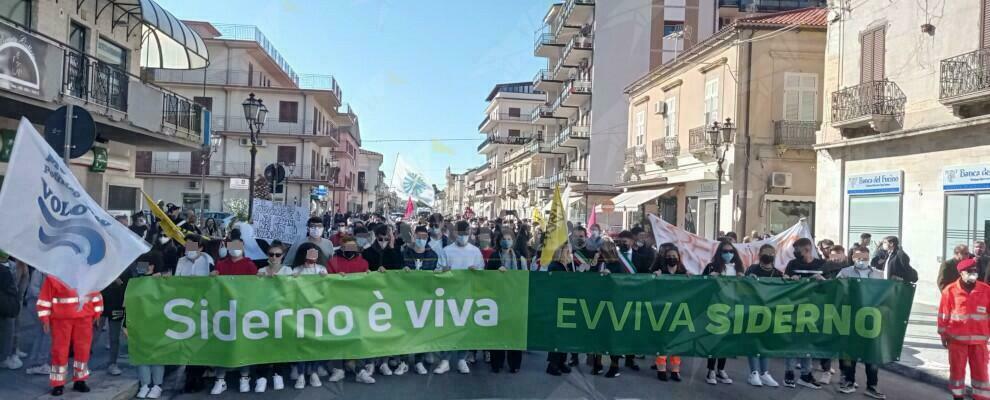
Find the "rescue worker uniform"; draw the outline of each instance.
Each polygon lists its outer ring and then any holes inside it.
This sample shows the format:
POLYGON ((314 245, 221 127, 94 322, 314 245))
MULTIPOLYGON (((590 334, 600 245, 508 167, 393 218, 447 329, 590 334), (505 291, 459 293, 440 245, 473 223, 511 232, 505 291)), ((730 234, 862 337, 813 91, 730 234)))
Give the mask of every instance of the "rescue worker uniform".
POLYGON ((90 375, 88 364, 90 354, 94 323, 99 319, 103 309, 103 301, 99 291, 80 298, 76 291, 49 274, 45 277, 37 303, 38 316, 42 323, 49 326, 52 338, 51 357, 50 385, 60 393, 68 378, 68 359, 71 345, 73 352, 72 381, 77 383, 73 390, 88 391, 84 383, 90 375), (79 309, 79 301, 85 302, 79 309))
MULTIPOLYGON (((948 348, 950 369, 949 388, 954 398, 961 399, 965 397, 965 374, 967 362, 969 364, 973 391, 972 396, 973 400, 990 400, 990 377, 988 377, 988 341, 990 334, 990 285, 979 281, 974 282, 973 288, 967 291, 960 279, 943 288, 937 321, 937 330, 948 348)), ((966 259, 958 265, 960 272, 968 269, 973 263, 966 259)))

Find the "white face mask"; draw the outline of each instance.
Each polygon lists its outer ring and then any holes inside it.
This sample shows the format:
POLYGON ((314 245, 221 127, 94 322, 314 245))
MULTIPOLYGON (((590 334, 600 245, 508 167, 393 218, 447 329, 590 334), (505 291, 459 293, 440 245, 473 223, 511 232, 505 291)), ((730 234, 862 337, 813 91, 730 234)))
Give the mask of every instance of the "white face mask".
POLYGON ((319 238, 322 236, 323 232, 323 228, 321 227, 312 227, 308 229, 309 235, 311 237, 315 238, 319 238))
POLYGON ((854 265, 856 269, 862 269, 860 270, 868 269, 869 265, 866 260, 856 260, 854 265))
POLYGON ((978 274, 974 273, 965 272, 961 272, 961 277, 964 283, 971 284, 976 282, 978 278, 978 274))
POLYGON ((229 252, 231 256, 235 258, 239 258, 242 257, 243 253, 243 250, 237 249, 233 250, 230 250, 229 252))
POLYGON ((199 255, 199 251, 197 251, 187 250, 185 256, 191 260, 195 260, 199 255))
POLYGON ((224 258, 228 256, 228 251, 226 247, 221 247, 219 250, 219 254, 220 258, 224 258))

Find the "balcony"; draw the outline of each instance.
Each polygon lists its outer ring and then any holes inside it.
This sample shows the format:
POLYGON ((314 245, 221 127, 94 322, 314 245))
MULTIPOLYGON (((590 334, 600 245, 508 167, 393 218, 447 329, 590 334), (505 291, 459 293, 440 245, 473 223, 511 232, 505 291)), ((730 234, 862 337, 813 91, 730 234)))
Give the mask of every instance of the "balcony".
POLYGON ((519 136, 497 136, 489 135, 477 148, 478 152, 483 152, 483 150, 486 146, 505 145, 511 145, 513 146, 524 145, 530 141, 531 138, 519 136))
MULTIPOLYGON (((250 162, 234 162, 212 161, 208 163, 194 162, 187 160, 163 160, 159 159, 148 162, 136 162, 135 172, 137 176, 187 177, 192 178, 200 177, 204 175, 213 178, 224 178, 235 177, 248 178, 250 174, 250 162)), ((328 170, 316 166, 308 165, 283 166, 287 181, 301 181, 328 184, 332 180, 328 170)), ((255 173, 260 175, 268 164, 258 162, 255 173)))
POLYGON ((554 115, 553 104, 546 104, 539 106, 535 107, 531 113, 531 123, 536 124, 542 125, 549 124, 554 124, 558 122, 554 115))
POLYGON ((707 131, 708 127, 703 125, 689 130, 689 153, 700 160, 701 159, 706 159, 711 157, 711 150, 707 143, 707 131))
POLYGON ((586 103, 590 100, 592 92, 592 81, 588 79, 578 79, 576 80, 570 80, 565 83, 562 90, 561 99, 561 106, 578 107, 586 103))
POLYGON ((535 178, 531 178, 528 185, 536 190, 546 190, 551 188, 550 182, 547 177, 537 177, 535 178))
POLYGON ((955 115, 965 118, 974 116, 990 114, 990 49, 985 48, 942 60, 940 71, 940 94, 939 99, 942 104, 952 108, 955 115))
POLYGON ((551 143, 544 142, 542 135, 536 135, 526 144, 526 148, 527 152, 531 154, 535 158, 545 158, 553 155, 552 152, 552 147, 551 143))
POLYGON ((561 19, 564 24, 581 26, 589 21, 589 18, 594 14, 595 0, 567 0, 565 5, 561 14, 561 19))
POLYGON ((671 167, 676 166, 677 158, 680 152, 679 142, 677 136, 668 136, 663 138, 652 140, 652 161, 659 166, 664 167, 671 167))
POLYGON ((576 115, 578 110, 578 106, 570 106, 564 105, 564 99, 567 97, 568 93, 562 92, 554 101, 551 107, 552 108, 554 117, 565 120, 570 118, 576 115))
POLYGON ((592 35, 582 36, 584 35, 573 36, 563 51, 560 63, 568 65, 577 65, 581 64, 583 60, 590 59, 592 56, 594 39, 592 35))
POLYGON ((588 183, 588 171, 585 169, 572 168, 564 169, 563 175, 567 180, 568 182, 575 183, 588 183))
POLYGON ((520 182, 516 184, 518 195, 523 197, 527 197, 529 188, 527 182, 520 182))
POLYGON ((560 88, 563 81, 555 79, 551 71, 547 69, 540 69, 535 76, 533 80, 533 85, 535 90, 546 92, 560 88))
POLYGON ((534 55, 537 57, 543 57, 547 58, 557 56, 564 47, 564 43, 559 43, 557 40, 557 36, 553 34, 547 26, 545 26, 536 32, 534 48, 534 55))
POLYGON ((802 8, 813 7, 827 7, 827 0, 718 0, 718 7, 728 7, 737 8, 740 12, 747 13, 755 12, 759 13, 784 11, 802 8))
POLYGON ((562 141, 562 145, 567 146, 576 146, 587 143, 590 138, 590 126, 585 123, 579 122, 564 128, 560 135, 562 141))
POLYGON ((129 76, 126 71, 114 65, 108 64, 87 55, 70 50, 65 52, 63 62, 64 70, 63 93, 92 104, 125 113, 128 111, 129 76))
POLYGON ((816 143, 816 131, 820 128, 821 121, 774 121, 774 144, 788 148, 810 149, 816 143))
POLYGON ((488 132, 495 127, 498 122, 506 122, 529 123, 531 116, 527 115, 507 113, 493 113, 486 116, 484 120, 479 124, 478 128, 479 132, 488 132))
MULTIPOLYGON (((264 125, 260 134, 260 138, 269 138, 273 136, 282 136, 288 138, 296 138, 315 143, 320 146, 329 147, 338 146, 340 134, 347 134, 350 127, 333 128, 323 132, 315 133, 313 120, 290 122, 282 122, 270 117, 264 125)), ((212 127, 213 131, 219 131, 244 134, 245 138, 250 132, 247 121, 241 116, 212 115, 212 127)))
POLYGON ((645 167, 646 159, 647 155, 645 146, 641 146, 628 147, 625 151, 625 159, 624 163, 627 170, 636 171, 642 171, 645 167))
POLYGON ((873 81, 842 89, 832 93, 831 105, 832 113, 832 126, 843 131, 843 136, 854 136, 858 134, 870 134, 880 132, 888 132, 898 128, 903 120, 906 97, 894 82, 885 80, 881 81, 873 81))

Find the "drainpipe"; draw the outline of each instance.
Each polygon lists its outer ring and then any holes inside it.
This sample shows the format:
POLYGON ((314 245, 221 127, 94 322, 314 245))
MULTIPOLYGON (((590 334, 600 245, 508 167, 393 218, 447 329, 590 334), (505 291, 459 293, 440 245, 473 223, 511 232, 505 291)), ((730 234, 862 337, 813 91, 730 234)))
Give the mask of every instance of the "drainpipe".
MULTIPOLYGON (((743 101, 745 120, 745 124, 743 128, 746 140, 745 157, 743 172, 743 188, 741 200, 740 230, 736 230, 739 234, 746 235, 747 229, 747 219, 749 184, 749 174, 752 148, 750 130, 750 106, 752 93, 751 88, 752 58, 752 52, 753 42, 746 42, 746 73, 744 82, 746 86, 744 103, 743 101)), ((749 30, 748 39, 752 39, 755 31, 749 30)))

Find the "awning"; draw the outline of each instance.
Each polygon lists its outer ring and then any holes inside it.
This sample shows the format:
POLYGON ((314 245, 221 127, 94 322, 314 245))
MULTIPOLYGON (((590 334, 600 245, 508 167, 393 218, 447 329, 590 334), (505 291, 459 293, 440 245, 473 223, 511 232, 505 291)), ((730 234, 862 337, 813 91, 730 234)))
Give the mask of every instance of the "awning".
POLYGON ((621 211, 626 211, 637 208, 644 203, 663 195, 673 190, 673 188, 663 188, 661 189, 656 189, 625 192, 614 197, 612 200, 616 210, 621 211))
POLYGON ((169 12, 152 0, 113 0, 108 3, 114 4, 114 22, 123 21, 127 24, 133 18, 141 22, 135 26, 142 26, 141 66, 146 68, 169 69, 196 69, 206 67, 210 61, 206 46, 200 36, 169 12), (118 14, 118 10, 123 12, 118 14))

